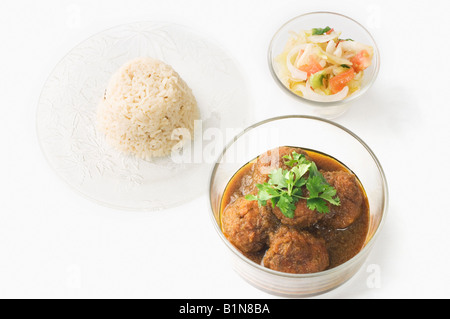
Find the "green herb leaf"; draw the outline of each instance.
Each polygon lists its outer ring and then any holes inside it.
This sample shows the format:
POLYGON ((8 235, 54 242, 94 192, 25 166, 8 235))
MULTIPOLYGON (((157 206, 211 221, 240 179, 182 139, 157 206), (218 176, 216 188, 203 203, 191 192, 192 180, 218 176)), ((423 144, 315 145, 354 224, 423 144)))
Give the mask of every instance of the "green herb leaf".
POLYGON ((270 177, 269 182, 270 185, 277 186, 277 188, 285 188, 288 186, 287 183, 285 176, 287 173, 288 172, 280 168, 272 172, 269 176, 270 177))
POLYGON ((291 171, 295 174, 296 178, 296 181, 300 180, 309 170, 311 166, 311 164, 300 164, 297 166, 293 167, 291 171))
POLYGON ((313 28, 312 31, 312 35, 322 35, 330 31, 331 29, 331 28, 327 26, 327 27, 323 29, 321 28, 313 28))
POLYGON ((257 196, 253 195, 247 195, 245 199, 253 201, 258 201, 259 205, 264 206, 270 201, 274 207, 278 207, 283 214, 289 218, 294 218, 296 206, 299 200, 307 200, 308 209, 315 210, 320 213, 329 213, 329 208, 328 203, 336 206, 340 205, 340 200, 336 193, 336 189, 329 185, 324 177, 320 172, 315 163, 306 159, 305 155, 294 152, 290 155, 284 156, 286 166, 291 167, 290 171, 281 168, 273 170, 269 175, 269 182, 255 185, 259 191, 257 196), (309 196, 305 196, 305 189, 309 192, 309 196), (306 176, 308 172, 310 176, 306 176))
POLYGON ((260 200, 265 201, 270 200, 274 198, 279 197, 280 195, 277 191, 277 190, 265 184, 263 189, 259 191, 258 198, 260 200))
POLYGON ((310 163, 303 154, 299 154, 295 152, 292 153, 292 154, 284 156, 283 158, 286 160, 285 163, 288 166, 292 168, 292 167, 297 166, 301 164, 308 164, 310 163))
POLYGON ((307 183, 307 179, 302 177, 303 178, 301 178, 296 182, 294 186, 297 188, 295 189, 301 189, 301 187, 305 186, 307 183))
POLYGON ((294 198, 289 196, 285 193, 279 198, 277 205, 277 206, 286 217, 290 218, 294 218, 297 200, 296 202, 294 198))
POLYGON ((320 197, 320 194, 324 192, 326 190, 325 185, 319 176, 313 176, 308 179, 306 187, 308 188, 310 198, 316 198, 320 197))
POLYGON ((340 206, 340 201, 339 197, 336 196, 336 189, 330 186, 327 186, 325 190, 320 196, 320 197, 329 202, 333 205, 338 206, 340 206))
POLYGON ((325 200, 320 198, 311 198, 307 200, 307 205, 310 210, 316 210, 320 213, 326 214, 329 213, 329 208, 325 200))
POLYGON ((253 194, 249 194, 245 196, 246 200, 251 201, 256 201, 258 200, 258 196, 252 195, 253 194))
POLYGON ((320 172, 317 167, 315 163, 313 162, 311 162, 311 165, 309 170, 310 176, 311 177, 317 177, 323 182, 321 183, 327 184, 327 182, 326 180, 320 172))

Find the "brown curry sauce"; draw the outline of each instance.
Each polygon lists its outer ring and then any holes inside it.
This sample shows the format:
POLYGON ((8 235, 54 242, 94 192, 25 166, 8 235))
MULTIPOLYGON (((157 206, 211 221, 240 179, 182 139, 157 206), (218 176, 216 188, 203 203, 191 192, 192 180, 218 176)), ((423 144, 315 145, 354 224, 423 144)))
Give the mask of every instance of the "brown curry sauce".
MULTIPOLYGON (((344 263, 352 258, 361 251, 364 246, 367 237, 370 219, 369 206, 367 196, 362 185, 357 178, 360 189, 364 196, 362 213, 355 222, 345 229, 336 229, 328 228, 319 223, 308 228, 303 229, 312 234, 325 240, 329 256, 330 262, 328 269, 334 268, 344 263)), ((220 217, 227 206, 238 198, 246 195, 244 190, 252 181, 252 172, 257 159, 245 164, 232 178, 225 189, 222 199, 220 217)), ((355 174, 343 164, 331 156, 312 150, 302 148, 317 166, 320 170, 329 171, 343 171, 355 174)), ((265 254, 265 250, 255 253, 242 253, 248 258, 256 263, 260 264, 265 254)))

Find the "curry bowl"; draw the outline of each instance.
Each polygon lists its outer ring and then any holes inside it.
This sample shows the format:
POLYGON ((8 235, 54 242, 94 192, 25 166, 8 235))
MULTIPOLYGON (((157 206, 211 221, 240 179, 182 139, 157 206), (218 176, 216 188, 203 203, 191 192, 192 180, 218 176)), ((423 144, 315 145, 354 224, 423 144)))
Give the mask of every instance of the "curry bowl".
POLYGON ((215 164, 210 181, 210 194, 211 216, 214 228, 230 253, 233 267, 242 278, 255 287, 270 294, 285 297, 308 297, 322 294, 338 287, 354 276, 365 262, 380 232, 385 220, 388 206, 388 188, 386 178, 381 165, 374 153, 359 137, 344 127, 329 120, 310 116, 285 116, 266 120, 248 128, 238 135, 225 148, 215 164), (268 150, 274 149, 282 146, 295 146, 303 149, 316 150, 331 156, 347 166, 357 177, 364 189, 367 196, 368 210, 367 232, 364 238, 362 247, 356 255, 347 261, 335 267, 314 273, 297 274, 278 271, 265 267, 262 263, 252 260, 234 245, 229 240, 224 234, 222 227, 221 216, 223 209, 222 203, 226 188, 239 170, 268 150))
POLYGON ((334 119, 345 113, 351 106, 353 102, 361 97, 368 91, 375 81, 378 75, 380 67, 380 57, 377 45, 373 37, 363 25, 349 17, 337 13, 327 12, 312 12, 295 17, 284 24, 274 35, 270 43, 268 51, 268 62, 270 71, 275 81, 282 90, 297 101, 305 105, 313 114, 313 115, 329 119, 334 119), (342 32, 339 38, 370 46, 373 50, 373 54, 371 64, 364 72, 359 90, 353 93, 343 100, 333 101, 316 101, 305 98, 295 93, 285 85, 282 79, 282 68, 276 60, 284 50, 293 32, 299 32, 303 30, 310 30, 314 28, 324 28, 328 26, 337 32, 342 32))

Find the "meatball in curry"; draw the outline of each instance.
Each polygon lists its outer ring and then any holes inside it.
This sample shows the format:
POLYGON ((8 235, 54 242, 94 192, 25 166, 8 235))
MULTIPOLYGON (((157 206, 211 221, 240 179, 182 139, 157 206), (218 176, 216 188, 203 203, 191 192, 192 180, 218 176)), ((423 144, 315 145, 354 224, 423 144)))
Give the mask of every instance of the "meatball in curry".
POLYGON ((316 151, 295 147, 284 146, 266 152, 240 169, 226 187, 222 200, 221 215, 222 230, 226 238, 246 257, 258 264, 276 271, 297 274, 315 273, 336 267, 354 257, 363 247, 367 236, 369 220, 369 209, 367 197, 362 186, 356 176, 344 165, 332 157, 316 151))
POLYGON ((270 247, 265 254, 262 261, 265 267, 275 270, 288 273, 299 273, 304 274, 320 272, 326 269, 329 265, 329 257, 324 240, 320 238, 316 238, 311 234, 305 231, 300 231, 286 226, 282 226, 270 237, 270 247))
POLYGON ((222 218, 222 225, 223 233, 233 245, 245 253, 250 253, 257 252, 266 247, 269 237, 269 232, 275 228, 276 220, 268 207, 259 207, 257 202, 247 200, 243 197, 239 197, 224 210, 222 218))

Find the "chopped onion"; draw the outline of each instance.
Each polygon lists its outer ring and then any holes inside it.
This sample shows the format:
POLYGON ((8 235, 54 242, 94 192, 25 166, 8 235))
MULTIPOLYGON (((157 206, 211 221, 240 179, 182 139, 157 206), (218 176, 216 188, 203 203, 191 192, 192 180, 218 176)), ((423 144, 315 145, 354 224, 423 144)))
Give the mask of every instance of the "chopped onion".
POLYGON ((298 56, 298 52, 305 49, 307 45, 306 44, 302 44, 293 48, 289 53, 287 57, 287 67, 292 77, 293 78, 297 80, 303 81, 307 80, 307 73, 300 70, 295 67, 292 63, 292 57, 297 54, 298 56))
POLYGON ((348 51, 346 52, 342 55, 343 60, 344 59, 350 60, 357 54, 353 51, 348 51))
POLYGON ((333 66, 332 72, 335 76, 342 72, 342 67, 340 66, 333 66))
POLYGON ((325 43, 330 41, 339 37, 340 33, 334 32, 334 31, 329 34, 319 35, 313 35, 308 38, 309 41, 313 43, 325 43))
POLYGON ((328 67, 323 70, 322 69, 323 74, 329 74, 333 73, 333 69, 336 67, 333 65, 332 65, 328 67))
POLYGON ((317 47, 317 49, 322 56, 322 58, 327 60, 331 62, 332 63, 341 65, 344 64, 349 65, 353 65, 352 62, 347 59, 346 59, 330 54, 323 50, 319 47, 317 47))
POLYGON ((305 86, 304 86, 300 84, 296 86, 295 85, 295 89, 301 91, 303 95, 303 97, 309 100, 320 102, 334 102, 344 100, 347 96, 349 92, 349 87, 347 86, 339 92, 333 95, 322 95, 317 93, 313 91, 309 83, 309 81, 307 81, 305 86))
POLYGON ((338 58, 342 57, 343 51, 342 52, 342 48, 339 44, 336 50, 335 50, 333 54, 335 55, 333 56, 340 57, 338 58))
POLYGON ((333 54, 335 50, 336 46, 336 43, 333 41, 329 41, 326 48, 326 52, 330 54, 333 54))
POLYGON ((308 64, 309 58, 314 52, 314 44, 307 44, 304 50, 305 50, 302 56, 296 61, 295 66, 297 68, 298 68, 306 64, 308 64))
POLYGON ((340 45, 344 51, 350 51, 354 53, 355 55, 359 52, 363 50, 366 50, 370 55, 370 57, 372 57, 374 53, 373 47, 372 47, 368 45, 362 44, 355 41, 349 41, 351 40, 347 41, 342 41, 340 44, 340 45))

